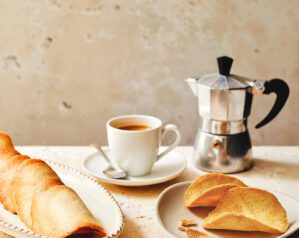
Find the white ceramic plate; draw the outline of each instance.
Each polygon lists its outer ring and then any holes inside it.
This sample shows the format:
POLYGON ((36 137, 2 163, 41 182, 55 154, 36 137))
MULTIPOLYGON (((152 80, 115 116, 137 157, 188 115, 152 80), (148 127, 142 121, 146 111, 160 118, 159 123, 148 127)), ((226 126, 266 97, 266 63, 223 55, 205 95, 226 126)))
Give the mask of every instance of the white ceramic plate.
POLYGON ((217 230, 205 230, 202 226, 203 220, 213 208, 206 208, 202 207, 189 209, 183 206, 183 197, 186 190, 191 182, 184 182, 182 183, 174 184, 163 191, 159 196, 156 207, 156 216, 158 223, 163 230, 172 237, 181 238, 186 238, 186 234, 178 230, 179 222, 182 219, 191 219, 197 222, 197 229, 207 234, 213 238, 262 238, 280 238, 287 237, 299 229, 299 203, 295 200, 287 196, 280 193, 273 192, 285 209, 286 209, 290 226, 287 232, 281 235, 275 235, 259 232, 245 232, 217 230))
MULTIPOLYGON (((101 223, 107 232, 109 238, 114 238, 118 237, 123 228, 124 224, 123 216, 119 205, 109 192, 92 178, 77 170, 69 167, 49 160, 45 160, 56 172, 65 184, 75 190, 92 213, 101 223)), ((21 222, 17 216, 5 210, 1 204, 0 209, 0 230, 5 233, 14 237, 21 238, 39 238, 46 237, 37 234, 31 231, 21 222)))
MULTIPOLYGON (((92 156, 88 156, 84 161, 83 166, 86 172, 92 175, 102 181, 113 184, 124 186, 146 186, 160 183, 168 181, 175 178, 181 174, 184 170, 186 165, 186 160, 181 155, 174 151, 172 151, 160 160, 156 162, 151 171, 150 174, 144 176, 138 177, 132 177, 130 176, 125 179, 113 179, 109 178, 102 173, 102 170, 107 167, 106 161, 97 153, 93 154, 92 156)), ((109 157, 109 149, 106 148, 105 151, 109 157)))

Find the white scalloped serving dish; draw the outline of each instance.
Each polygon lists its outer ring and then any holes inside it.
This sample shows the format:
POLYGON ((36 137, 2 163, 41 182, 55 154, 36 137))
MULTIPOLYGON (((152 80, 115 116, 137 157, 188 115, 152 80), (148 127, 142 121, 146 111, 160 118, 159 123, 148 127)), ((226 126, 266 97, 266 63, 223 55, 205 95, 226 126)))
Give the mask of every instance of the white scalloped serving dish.
MULTIPOLYGON (((119 236, 124 226, 124 219, 120 208, 117 202, 111 194, 94 179, 87 175, 75 169, 65 165, 55 162, 49 160, 45 160, 56 172, 65 184, 75 190, 80 197, 92 213, 100 222, 106 230, 108 234, 108 238, 115 238, 119 236)), ((35 233, 30 230, 21 222, 17 216, 5 210, 0 203, 0 231, 17 238, 47 238, 35 233)))

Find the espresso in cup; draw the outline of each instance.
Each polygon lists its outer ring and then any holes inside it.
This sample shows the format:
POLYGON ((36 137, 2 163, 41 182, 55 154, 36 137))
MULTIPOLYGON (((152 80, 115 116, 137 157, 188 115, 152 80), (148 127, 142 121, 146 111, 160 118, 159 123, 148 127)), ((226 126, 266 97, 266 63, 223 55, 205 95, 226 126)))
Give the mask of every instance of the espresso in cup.
POLYGON ((142 130, 146 130, 151 128, 150 126, 141 124, 132 124, 130 125, 126 125, 116 126, 116 128, 123 130, 135 131, 142 130))
POLYGON ((181 136, 177 127, 172 124, 168 124, 162 127, 162 121, 155 117, 144 115, 127 115, 110 119, 106 124, 107 130, 108 143, 110 148, 113 160, 117 163, 119 167, 127 172, 131 176, 142 176, 148 174, 151 170, 155 162, 160 159, 175 148, 181 142, 181 136), (163 151, 159 153, 159 149, 161 144, 161 139, 168 131, 172 131, 176 134, 176 138, 172 144, 163 151))

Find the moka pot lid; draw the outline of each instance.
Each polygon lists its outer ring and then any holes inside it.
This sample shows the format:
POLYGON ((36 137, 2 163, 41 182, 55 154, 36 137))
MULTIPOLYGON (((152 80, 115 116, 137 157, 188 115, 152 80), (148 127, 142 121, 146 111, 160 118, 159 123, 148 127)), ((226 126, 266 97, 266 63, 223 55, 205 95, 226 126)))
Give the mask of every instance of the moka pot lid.
POLYGON ((216 74, 208 74, 203 76, 198 79, 197 80, 197 84, 203 86, 213 89, 218 90, 228 90, 245 89, 249 87, 251 87, 250 86, 246 80, 242 80, 243 77, 235 75, 230 74, 231 67, 233 62, 233 59, 229 57, 225 56, 217 58, 219 71, 219 74, 215 73, 216 74))

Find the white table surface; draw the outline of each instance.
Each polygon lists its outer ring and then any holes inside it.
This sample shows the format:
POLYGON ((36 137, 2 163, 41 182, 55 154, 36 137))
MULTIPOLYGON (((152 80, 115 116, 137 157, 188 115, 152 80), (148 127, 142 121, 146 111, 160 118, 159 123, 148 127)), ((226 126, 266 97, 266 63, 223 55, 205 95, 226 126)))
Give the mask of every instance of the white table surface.
MULTIPOLYGON (((134 188, 116 186, 105 183, 100 183, 109 190, 119 203, 125 216, 125 227, 120 237, 123 238, 165 238, 167 237, 158 226, 155 220, 155 203, 158 196, 163 190, 174 183, 191 180, 195 179, 198 175, 205 173, 194 168, 189 161, 192 155, 192 147, 179 147, 175 150, 188 160, 188 165, 182 175, 171 181, 158 185, 134 188)), ((280 192, 290 196, 299 201, 299 146, 289 146, 285 147, 275 146, 253 147, 253 155, 255 159, 255 166, 251 170, 233 175, 244 181, 247 185, 271 190, 280 192)), ((85 146, 20 146, 16 148, 23 154, 29 155, 34 158, 42 158, 57 161, 82 170, 82 162, 85 157, 95 151, 93 148, 85 146)), ((299 237, 299 232, 295 233, 291 238, 299 237)), ((5 236, 0 234, 0 238, 5 236)))

